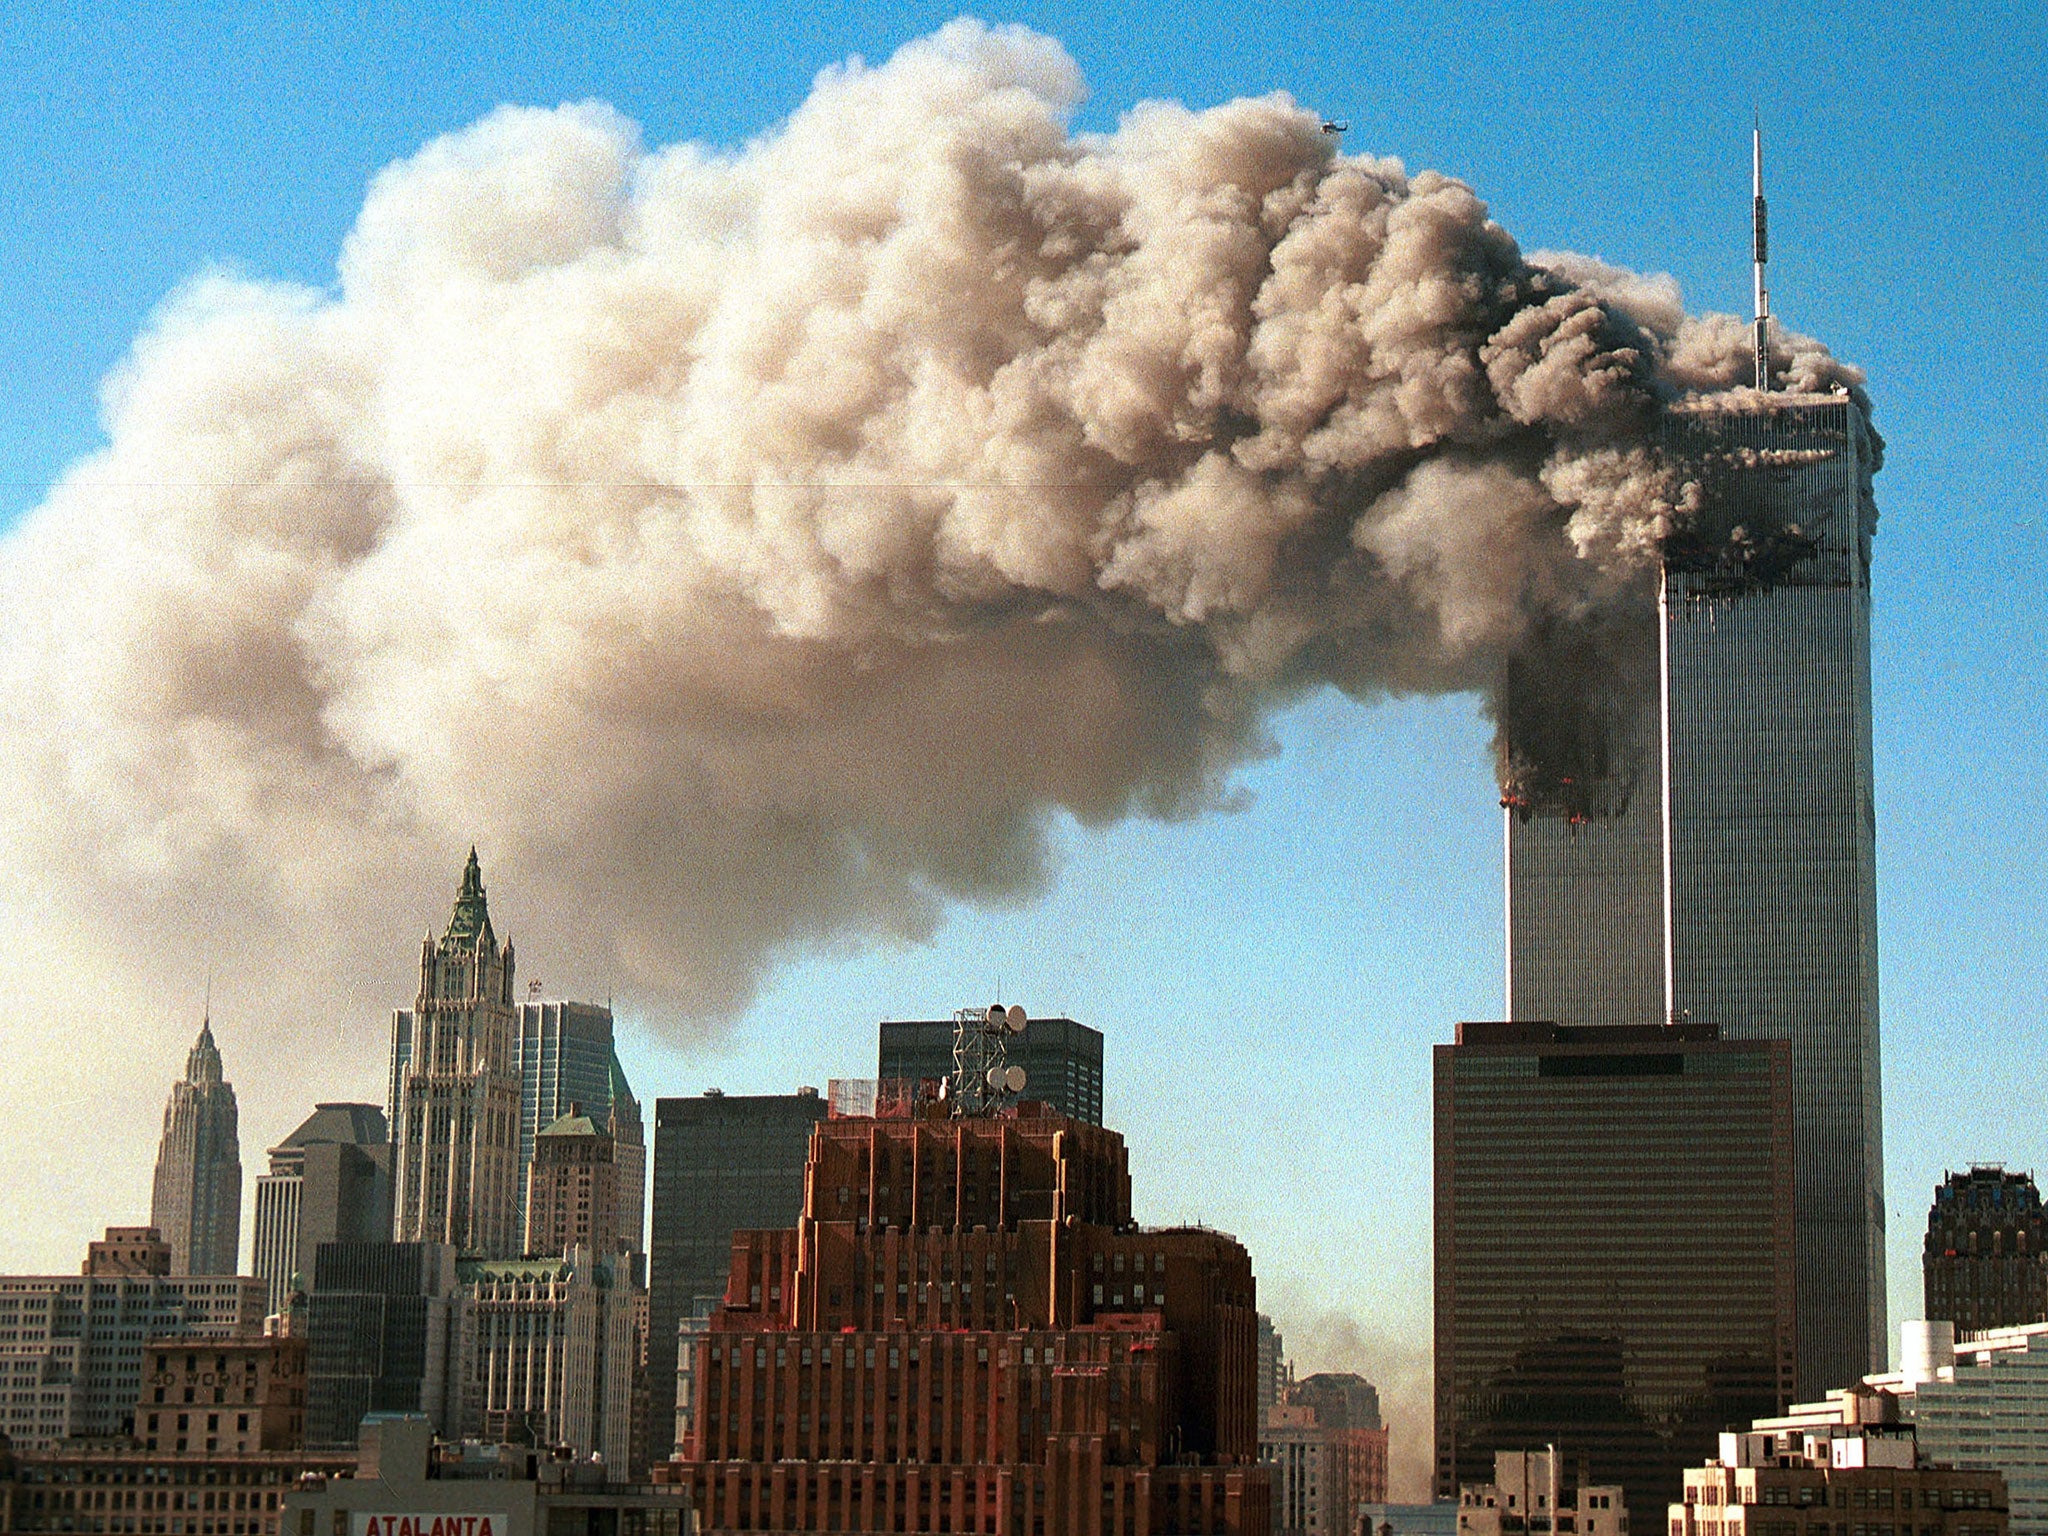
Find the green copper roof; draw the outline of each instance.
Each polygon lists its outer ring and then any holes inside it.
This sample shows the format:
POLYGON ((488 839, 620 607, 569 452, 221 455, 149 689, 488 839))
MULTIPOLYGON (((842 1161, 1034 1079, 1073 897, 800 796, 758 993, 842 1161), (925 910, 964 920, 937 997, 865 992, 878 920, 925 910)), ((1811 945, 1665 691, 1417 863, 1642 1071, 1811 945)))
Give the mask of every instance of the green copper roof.
POLYGON ((481 934, 492 948, 496 946, 491 930, 485 888, 482 880, 477 852, 474 845, 470 851, 449 925, 442 942, 459 941, 472 944, 481 934))
POLYGON ((537 1134, 549 1137, 562 1136, 595 1136, 604 1134, 602 1128, 595 1124, 589 1115, 579 1112, 560 1116, 537 1134))

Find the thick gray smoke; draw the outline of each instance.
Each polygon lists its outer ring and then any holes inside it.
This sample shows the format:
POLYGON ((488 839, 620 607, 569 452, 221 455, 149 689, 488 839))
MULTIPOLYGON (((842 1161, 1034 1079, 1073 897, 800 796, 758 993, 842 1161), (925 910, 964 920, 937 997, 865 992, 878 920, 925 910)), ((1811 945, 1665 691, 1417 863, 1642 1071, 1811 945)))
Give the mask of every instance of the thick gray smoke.
MULTIPOLYGON (((16 898, 112 953, 169 945, 381 974, 476 840, 494 883, 546 910, 553 962, 696 1017, 737 1009, 774 957, 804 943, 925 932, 946 900, 1016 896, 1044 878, 1047 818, 1198 815, 1265 741, 1262 719, 1301 692, 1481 691, 1542 756, 1570 759, 1601 668, 1542 664, 1589 653, 1696 492, 1656 451, 1658 413, 1680 395, 1734 386, 1747 364, 1740 322, 1686 317, 1672 285, 1567 256, 1527 257, 1457 180, 1337 153, 1315 118, 1279 96, 1199 112, 1148 104, 1100 138, 1068 132, 1081 81, 1050 39, 962 21, 878 66, 830 70, 784 125, 736 152, 642 148, 631 125, 600 105, 499 111, 376 178, 328 292, 205 276, 169 302, 105 392, 108 442, 6 540, 0 856, 16 898)), ((1781 363, 1795 388, 1856 382, 1815 343, 1789 338, 1781 363)))

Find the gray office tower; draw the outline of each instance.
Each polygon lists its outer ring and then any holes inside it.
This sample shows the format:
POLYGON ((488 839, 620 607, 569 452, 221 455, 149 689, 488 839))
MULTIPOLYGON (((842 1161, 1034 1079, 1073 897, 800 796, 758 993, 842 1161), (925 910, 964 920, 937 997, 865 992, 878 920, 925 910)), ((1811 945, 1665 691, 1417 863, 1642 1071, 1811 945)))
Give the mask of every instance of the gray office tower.
POLYGON ((283 1142, 269 1150, 269 1173, 256 1179, 253 1272, 268 1284, 268 1311, 274 1314, 287 1311, 292 1294, 303 1285, 302 1258, 309 1262, 321 1243, 385 1241, 393 1228, 391 1150, 384 1111, 374 1104, 324 1103, 283 1142))
POLYGON ((734 1231, 795 1227, 803 1208, 805 1175, 811 1128, 827 1114, 827 1103, 812 1087, 792 1095, 728 1096, 714 1089, 695 1099, 657 1099, 650 1254, 648 1368, 650 1453, 664 1459, 674 1438, 678 1324, 707 1314, 724 1298, 734 1231))
MULTIPOLYGON (((1064 1017, 1044 1018, 1031 1017, 1021 1035, 1007 1044, 1007 1062, 1024 1069, 1028 1081, 1021 1097, 1042 1101, 1063 1115, 1095 1125, 1102 1124, 1103 1037, 1099 1031, 1064 1017)), ((954 1021, 883 1021, 880 1026, 877 1076, 882 1079, 933 1079, 946 1077, 954 1071, 954 1021)))
POLYGON ((1637 1025, 1681 1018, 1719 1025, 1726 1039, 1785 1039, 1792 1045, 1797 1242, 1798 1396, 1809 1400, 1883 1366, 1886 1355, 1870 673, 1871 480, 1882 446, 1850 396, 1743 392, 1673 407, 1665 441, 1704 491, 1698 519, 1671 541, 1634 624, 1618 624, 1602 663, 1620 698, 1642 698, 1565 760, 1575 771, 1535 783, 1518 779, 1513 706, 1505 723, 1508 1016, 1571 1025, 1637 1025))
POLYGON ((171 1249, 171 1275, 233 1275, 238 1273, 241 1196, 237 1102, 232 1085, 227 1080, 208 1018, 189 1053, 184 1079, 174 1083, 167 1101, 153 1187, 151 1222, 171 1249))
POLYGON ((307 1305, 308 1373, 305 1428, 308 1449, 353 1449, 363 1417, 372 1412, 423 1413, 431 1419, 437 1432, 448 1437, 461 1433, 469 1364, 465 1357, 464 1299, 457 1275, 455 1247, 441 1243, 323 1243, 315 1253, 307 1305))
POLYGON ((572 1111, 572 1104, 602 1126, 617 1112, 617 1123, 609 1128, 616 1141, 620 1208, 620 1237, 633 1252, 642 1251, 646 1192, 646 1150, 639 1108, 615 1052, 614 1019, 609 1006, 566 1001, 530 1001, 519 1005, 517 1054, 521 1091, 520 1154, 520 1219, 523 1232, 526 1212, 526 1171, 532 1167, 535 1139, 541 1130, 572 1111))

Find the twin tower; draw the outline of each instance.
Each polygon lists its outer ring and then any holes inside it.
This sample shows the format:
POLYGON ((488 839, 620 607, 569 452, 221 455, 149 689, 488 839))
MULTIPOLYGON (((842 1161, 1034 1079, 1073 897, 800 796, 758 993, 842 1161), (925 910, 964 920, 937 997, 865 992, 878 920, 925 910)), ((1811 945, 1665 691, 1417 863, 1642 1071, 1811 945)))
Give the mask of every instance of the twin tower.
MULTIPOLYGON (((1587 1026, 1650 1027, 1672 1042, 1693 1037, 1789 1044, 1791 1197, 1797 1393, 1808 1400, 1884 1367, 1886 1338, 1870 662, 1871 479, 1882 447, 1850 395, 1757 392, 1730 392, 1670 410, 1666 447, 1702 485, 1702 509, 1644 595, 1631 670, 1642 682, 1567 795, 1506 793, 1507 1018, 1564 1027, 1560 1040, 1587 1026)), ((1452 1417, 1458 1381, 1477 1385, 1502 1367, 1479 1359, 1449 1360, 1439 1324, 1439 1396, 1452 1417)), ((1614 1145, 1603 1156, 1626 1163, 1637 1151, 1614 1145)))

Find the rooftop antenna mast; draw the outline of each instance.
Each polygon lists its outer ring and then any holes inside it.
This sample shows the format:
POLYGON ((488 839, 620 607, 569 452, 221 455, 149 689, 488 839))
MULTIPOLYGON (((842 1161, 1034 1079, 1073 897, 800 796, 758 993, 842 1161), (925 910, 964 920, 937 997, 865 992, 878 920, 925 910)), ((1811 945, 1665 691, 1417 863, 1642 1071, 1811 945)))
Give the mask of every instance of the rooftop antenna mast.
POLYGON ((1753 123, 1752 146, 1753 200, 1754 340, 1754 379, 1757 390, 1767 392, 1770 388, 1768 327, 1770 318, 1769 299, 1765 276, 1767 257, 1767 204, 1763 193, 1760 121, 1753 123))

